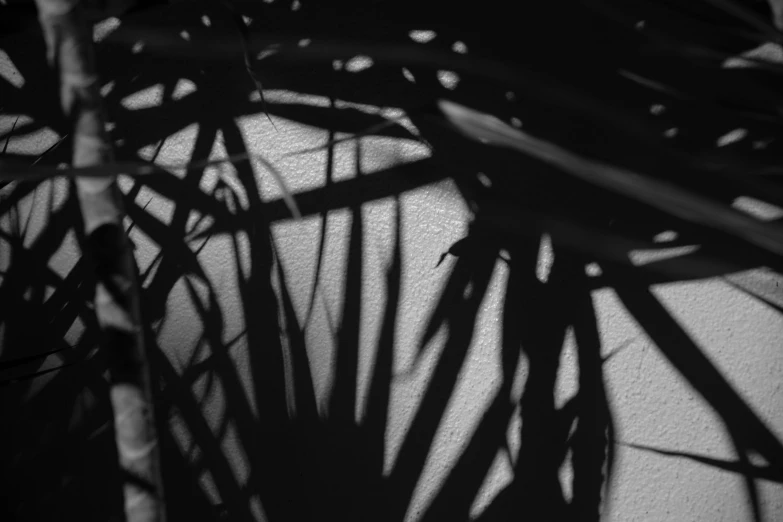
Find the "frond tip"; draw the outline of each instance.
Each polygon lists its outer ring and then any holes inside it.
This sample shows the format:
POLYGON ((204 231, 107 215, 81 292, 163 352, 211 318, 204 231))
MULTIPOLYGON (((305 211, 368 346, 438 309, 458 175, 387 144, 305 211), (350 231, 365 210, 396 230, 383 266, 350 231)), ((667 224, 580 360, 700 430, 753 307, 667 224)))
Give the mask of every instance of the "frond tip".
POLYGON ((534 137, 510 126, 495 117, 446 100, 438 100, 438 107, 448 122, 464 135, 485 144, 509 148, 543 161, 581 180, 630 198, 684 220, 731 234, 777 255, 783 255, 783 229, 778 225, 764 222, 746 215, 730 207, 689 191, 666 181, 577 155, 555 144, 534 137))

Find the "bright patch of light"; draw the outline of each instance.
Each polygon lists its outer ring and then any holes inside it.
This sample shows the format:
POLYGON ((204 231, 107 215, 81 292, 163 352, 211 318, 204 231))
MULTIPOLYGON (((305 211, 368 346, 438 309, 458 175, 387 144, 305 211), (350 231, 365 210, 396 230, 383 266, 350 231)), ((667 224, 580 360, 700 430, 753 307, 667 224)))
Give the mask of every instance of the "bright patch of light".
POLYGON ((172 100, 178 100, 193 92, 195 92, 197 89, 196 85, 191 81, 186 79, 180 79, 177 83, 174 90, 172 94, 172 100))
POLYGON ((17 88, 22 88, 25 83, 24 79, 5 51, 0 50, 0 77, 4 79, 17 88))
POLYGON ((414 30, 409 32, 409 37, 413 40, 418 43, 425 43, 429 42, 434 39, 436 35, 435 31, 429 30, 414 30))
POLYGON ((574 474, 572 462, 573 457, 573 453, 570 449, 558 472, 558 477, 562 490, 564 499, 570 503, 573 497, 573 480, 574 474))
POLYGON ((53 145, 60 139, 59 135, 48 127, 43 127, 36 131, 22 133, 23 126, 32 124, 34 120, 25 114, 4 113, 0 119, 0 151, 7 145, 7 152, 12 153, 28 155, 37 155, 42 153, 49 147, 53 145), (7 141, 15 121, 16 123, 15 129, 8 142, 7 141))
POLYGON ((330 107, 330 98, 326 96, 310 95, 306 95, 292 91, 283 89, 268 89, 263 92, 266 100, 275 104, 294 104, 292 103, 321 107, 330 107))
POLYGON ((452 50, 457 53, 462 54, 468 53, 467 52, 467 47, 465 43, 460 41, 456 41, 452 46, 452 50))
POLYGON ((554 254, 552 248, 551 240, 548 235, 543 235, 541 239, 536 269, 536 277, 542 282, 546 283, 554 261, 554 254))
POLYGON ((661 243, 670 242, 676 239, 679 235, 674 231, 669 230, 660 233, 654 236, 653 241, 657 243, 661 243))
POLYGON ((100 93, 102 97, 106 97, 113 89, 116 83, 112 80, 105 85, 101 87, 100 92, 100 93))
POLYGON ((360 55, 352 58, 345 64, 345 69, 349 72, 359 72, 366 69, 370 68, 373 64, 373 60, 369 57, 360 55))
POLYGON ((695 252, 700 248, 696 245, 686 245, 681 247, 664 248, 653 250, 634 250, 629 253, 630 260, 636 265, 643 265, 654 262, 682 256, 695 252))
POLYGON ((93 37, 96 42, 102 41, 120 26, 120 20, 115 17, 111 17, 99 22, 95 24, 93 31, 93 37))
POLYGON ((772 42, 766 42, 753 49, 727 59, 722 64, 722 68, 742 68, 759 67, 751 60, 754 60, 780 64, 783 63, 783 48, 780 44, 772 42))
POLYGON ((256 57, 258 60, 262 60, 278 53, 280 51, 275 47, 270 47, 270 48, 260 51, 256 57))
POLYGON ((732 205, 733 207, 759 219, 764 221, 778 219, 783 217, 783 209, 769 203, 745 196, 741 196, 734 201, 732 205))
POLYGON ((746 137, 748 133, 747 129, 741 128, 737 128, 725 134, 717 139, 716 144, 719 147, 723 147, 742 140, 746 137))
POLYGON ((456 72, 442 70, 437 72, 437 76, 440 83, 446 88, 450 90, 454 90, 457 86, 460 79, 456 72))
POLYGON ((158 106, 162 103, 164 88, 162 84, 157 84, 132 94, 122 99, 121 102, 122 106, 130 110, 136 110, 149 108, 158 106))
POLYGON ((593 262, 586 265, 585 269, 585 273, 590 277, 597 277, 602 275, 602 271, 599 265, 593 262))

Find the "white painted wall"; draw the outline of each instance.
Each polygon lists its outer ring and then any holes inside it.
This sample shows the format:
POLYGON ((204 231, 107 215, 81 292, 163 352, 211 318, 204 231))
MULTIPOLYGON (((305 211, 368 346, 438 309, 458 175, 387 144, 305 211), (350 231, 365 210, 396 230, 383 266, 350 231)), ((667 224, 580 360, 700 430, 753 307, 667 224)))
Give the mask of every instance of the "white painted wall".
MULTIPOLYGON (((619 441, 729 460, 737 458, 717 416, 668 363, 618 301, 611 288, 593 291, 604 353, 625 347, 605 365, 608 385, 617 420, 619 441)), ((779 438, 783 438, 782 392, 783 372, 783 316, 720 280, 655 286, 654 293, 689 332, 713 362, 779 438)), ((392 389, 386 467, 390 468, 442 346, 443 336, 436 337, 421 365, 413 367, 415 350, 429 311, 449 273, 453 257, 434 269, 440 254, 464 234, 470 213, 449 181, 402 195, 403 281, 394 370, 397 375, 392 389)), ((661 456, 620 445, 610 521, 738 521, 751 519, 741 476, 684 459, 661 456)), ((407 518, 413 522, 436 492, 498 386, 499 321, 506 266, 499 261, 482 310, 467 363, 438 434, 407 518)), ((334 346, 328 323, 339 319, 350 217, 345 209, 330 215, 321 287, 306 334, 315 387, 324 408, 330 385, 334 346)), ((358 419, 364 415, 364 396, 378 338, 384 295, 383 277, 392 252, 394 208, 391 199, 364 204, 365 246, 358 419)), ((275 117, 276 131, 262 114, 239 120, 249 150, 264 154, 282 173, 294 193, 323 184, 325 152, 294 156, 286 154, 325 143, 326 132, 275 117)), ((224 340, 240 338, 231 352, 242 379, 249 380, 244 329, 230 237, 219 235, 211 238, 198 257, 216 291, 225 323, 224 340)), ((305 319, 315 267, 320 219, 278 222, 273 229, 300 323, 305 319)), ((183 368, 203 334, 185 285, 180 281, 168 297, 168 318, 159 330, 159 342, 174 365, 183 368)), ((408 161, 428 154, 422 145, 377 138, 362 139, 361 171, 368 176, 398 160, 408 161)), ((30 241, 46 222, 41 210, 49 191, 55 192, 55 205, 62 203, 66 184, 58 181, 43 183, 34 202, 31 196, 22 204, 22 216, 32 212, 30 241)), ((197 129, 193 125, 167 140, 157 161, 161 164, 181 164, 189 159, 197 129)), ((510 479, 509 462, 500 454, 473 509, 477 514, 510 479)), ((783 520, 783 485, 758 481, 766 520, 783 520)), ((573 393, 576 385, 575 355, 569 340, 563 356, 558 393, 559 404, 573 393)), ((143 188, 136 201, 165 224, 177 203, 143 188)), ((336 147, 335 179, 346 179, 356 174, 353 142, 336 147)), ((45 130, 9 144, 12 152, 42 151, 56 136, 45 130)), ((136 229, 132 234, 142 272, 161 249, 136 229)), ((241 483, 249 471, 230 429, 223 447, 241 483)), ((49 264, 64 276, 78 254, 72 236, 49 264)), ((203 412, 215 430, 226 406, 219 392, 207 398, 203 412)), ((326 100, 273 90, 266 94, 271 102, 324 104, 326 100)), ((256 175, 262 179, 264 201, 280 198, 280 192, 268 171, 256 163, 256 175)), ((242 194, 229 169, 210 169, 200 186, 207 191, 220 177, 242 194)), ((780 275, 757 271, 734 276, 739 281, 779 285, 780 275)), ((134 95, 128 104, 147 107, 161 102, 154 90, 134 95)), ((510 448, 518 449, 518 419, 509 428, 510 448)), ((520 393, 527 371, 524 361, 519 366, 515 393, 520 393)), ((0 239, 0 271, 8 264, 8 246, 0 239)), ((0 118, 0 132, 7 132, 15 115, 9 113, 0 118)), ((175 417, 171 425, 186 446, 187 433, 175 417)), ((4 62, 3 76, 15 74, 8 60, 4 62)), ((215 159, 224 153, 218 142, 213 149, 215 159)), ((0 227, 8 231, 8 221, 4 215, 0 227)), ((205 476, 201 484, 210 490, 210 480, 205 476)), ((193 385, 197 397, 204 382, 193 385)), ((132 182, 121 178, 124 191, 132 182)))

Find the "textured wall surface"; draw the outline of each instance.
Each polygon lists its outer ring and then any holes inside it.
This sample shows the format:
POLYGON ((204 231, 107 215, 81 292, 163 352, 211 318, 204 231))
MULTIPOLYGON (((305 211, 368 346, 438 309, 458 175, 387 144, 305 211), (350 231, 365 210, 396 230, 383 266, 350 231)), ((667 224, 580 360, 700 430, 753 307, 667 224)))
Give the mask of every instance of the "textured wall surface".
MULTIPOLYGON (((731 460, 736 458, 719 419, 672 368, 618 302, 612 290, 600 288, 593 293, 605 355, 622 350, 607 363, 607 379, 622 442, 731 460)), ((783 316, 736 290, 725 280, 660 285, 653 290, 728 379, 779 436, 783 436, 782 404, 783 360, 780 353, 783 316)), ((441 253, 465 234, 468 211, 448 182, 406 194, 401 198, 403 253, 402 307, 394 358, 394 373, 399 375, 392 388, 386 466, 390 468, 428 380, 443 339, 435 339, 421 364, 412 367, 418 340, 453 258, 434 268, 441 253)), ((612 521, 750 520, 741 477, 681 458, 661 456, 620 445, 617 449, 619 462, 612 502, 612 521)), ((505 263, 499 261, 478 320, 473 344, 419 484, 409 519, 413 521, 442 481, 495 392, 499 378, 498 362, 500 299, 506 275, 505 263)), ((384 298, 384 272, 392 258, 394 205, 390 199, 363 205, 365 257, 364 261, 357 420, 363 415, 363 400, 379 334, 384 298)), ((339 320, 351 217, 346 210, 329 216, 323 277, 307 332, 308 350, 318 395, 325 398, 330 386, 334 339, 328 322, 339 320)), ((286 153, 323 144, 326 134, 276 119, 277 131, 262 117, 251 117, 241 123, 248 143, 264 143, 260 149, 285 175, 294 193, 321 184, 325 154, 321 152, 285 158, 286 153)), ((305 321, 315 269, 320 219, 310 217, 302 221, 290 220, 274 225, 274 233, 301 324, 305 321)), ((226 260, 233 256, 228 239, 212 238, 199 257, 217 286, 226 323, 225 339, 232 339, 243 331, 242 316, 235 286, 236 274, 226 260)), ((176 287, 169 300, 169 315, 160 338, 173 359, 186 360, 200 333, 183 287, 176 287)), ((405 161, 425 153, 416 147, 378 139, 363 139, 360 174, 369 176, 392 160, 405 161)), ((475 508, 476 514, 510 476, 509 460, 499 454, 475 508)), ((573 348, 566 346, 559 377, 558 405, 574 392, 576 376, 573 348)), ((783 489, 779 484, 759 482, 768 521, 783 518, 783 489)), ((185 132, 169 141, 160 156, 161 163, 181 163, 192 145, 193 133, 185 132)), ((349 142, 337 147, 335 179, 356 175, 355 144, 349 142)), ((166 208, 156 195, 141 192, 139 202, 153 198, 148 208, 165 220, 166 208)), ((138 238, 140 260, 154 258, 156 247, 138 238)), ((239 371, 248 377, 240 342, 234 350, 239 371)), ((265 198, 280 197, 267 173, 265 198)), ((760 272, 734 276, 746 280, 776 277, 760 272)), ((520 444, 513 422, 509 429, 510 447, 520 444)), ((527 374, 524 362, 519 365, 517 394, 527 374)), ((223 406, 216 396, 209 405, 217 418, 223 406)), ((293 103, 296 97, 274 92, 269 98, 286 97, 293 103)), ((244 468, 239 455, 234 462, 237 470, 244 468)), ((563 470, 563 483, 568 484, 568 469, 563 470)))
MULTIPOLYGON (((730 521, 751 519, 742 476, 691 459, 646 451, 631 444, 734 462, 736 454, 719 417, 667 361, 619 302, 613 290, 598 285, 591 295, 598 314, 603 356, 613 355, 605 364, 605 375, 618 426, 617 468, 612 491, 610 521, 730 521)), ((379 340, 386 297, 385 272, 392 261, 396 212, 401 216, 402 278, 383 469, 391 470, 444 343, 443 331, 432 340, 418 364, 416 354, 427 318, 455 259, 450 256, 436 268, 440 255, 465 234, 470 212, 450 181, 403 193, 396 208, 393 197, 375 200, 361 206, 363 247, 356 421, 368 414, 366 397, 379 340)), ((783 353, 783 315, 732 285, 778 287, 781 278, 762 269, 719 279, 654 286, 653 292, 778 438, 783 438, 783 353)), ((312 295, 322 223, 321 216, 276 219, 271 228, 299 324, 305 327, 307 352, 321 415, 329 416, 328 396, 332 386, 337 329, 341 320, 351 226, 356 217, 346 208, 328 214, 322 273, 314 300, 312 295)), ((252 404, 246 321, 240 290, 251 264, 248 236, 216 233, 187 243, 195 250, 211 289, 195 278, 183 277, 174 284, 168 297, 165 319, 155 325, 160 347, 179 370, 203 358, 210 336, 196 306, 217 307, 222 318, 221 343, 230 344, 230 356, 252 404)), ((499 259, 478 317, 473 342, 415 491, 406 520, 417 520, 457 459, 498 388, 501 303, 508 268, 499 259)), ((323 185, 327 152, 292 153, 325 144, 328 133, 275 115, 274 126, 260 113, 237 120, 245 145, 277 167, 294 195, 323 185)), ((391 165, 427 157, 427 148, 415 142, 388 138, 364 138, 335 146, 333 180, 371 175, 391 165)), ((236 426, 219 427, 229 408, 222 386, 208 386, 203 379, 193 382, 193 395, 202 399, 206 420, 214 431, 226 429, 222 447, 240 484, 250 473, 236 426)), ((477 516, 511 477, 522 419, 515 415, 508 431, 509 456, 500 451, 471 510, 477 516)), ((32 216, 27 234, 32 242, 47 219, 40 206, 52 194, 55 209, 68 189, 63 181, 46 182, 20 205, 21 217, 32 216)), ((195 123, 167 139, 155 161, 161 165, 181 165, 190 159, 199 130, 195 123)), ((170 225, 179 201, 143 186, 134 200, 163 225, 170 225)), ((198 186, 209 195, 220 180, 233 190, 236 206, 248 208, 248 196, 231 167, 208 167, 198 186)), ((573 340, 568 336, 558 376, 557 405, 561 405, 575 392, 577 375, 573 340)), ((766 520, 783 520, 783 486, 759 479, 759 492, 766 520)), ((141 273, 153 268, 161 248, 138 227, 131 232, 141 273)), ((57 138, 54 132, 44 129, 9 144, 11 152, 41 152, 57 138)), ((258 161, 253 164, 264 201, 280 200, 281 190, 268 168, 258 161)), ((271 89, 266 95, 271 103, 327 106, 326 99, 271 89)), ((71 233, 49 265, 65 276, 79 253, 71 233)), ((123 100, 123 105, 143 109, 161 104, 162 86, 152 86, 123 100)), ((171 423, 184 451, 191 436, 185 423, 174 414, 171 423)), ((524 358, 518 368, 513 393, 520 395, 528 371, 524 358)), ((12 63, 4 60, 0 71, 10 82, 22 81, 12 63)), ((392 116, 401 114, 392 109, 353 105, 358 110, 392 116)), ((545 279, 552 254, 543 245, 539 271, 545 279)), ((226 152, 219 132, 210 157, 221 158, 226 152)), ((212 478, 205 472, 200 483, 219 500, 212 478)), ((16 115, 6 114, 0 118, 0 131, 7 132, 16 115)), ((0 271, 7 266, 6 247, 0 238, 0 271)), ((560 472, 568 496, 569 464, 560 472)), ((194 88, 184 80, 179 87, 182 97, 194 88)), ((132 190, 133 182, 121 177, 124 192, 132 190)), ((195 224, 199 215, 193 211, 187 221, 195 224)), ((78 338, 78 325, 67 335, 78 338)), ((140 152, 150 158, 153 146, 140 152)))

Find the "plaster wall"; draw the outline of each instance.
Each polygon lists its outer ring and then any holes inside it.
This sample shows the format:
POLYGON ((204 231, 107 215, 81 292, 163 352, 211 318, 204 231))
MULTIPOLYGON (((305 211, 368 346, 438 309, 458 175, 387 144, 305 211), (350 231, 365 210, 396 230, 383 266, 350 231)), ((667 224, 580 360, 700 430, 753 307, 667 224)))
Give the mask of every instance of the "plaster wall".
MULTIPOLYGON (((605 364, 607 383, 618 426, 617 471, 612 489, 610 521, 736 521, 752 519, 740 475, 683 458, 665 456, 629 447, 628 443, 728 460, 737 458, 720 419, 675 371, 621 305, 612 289, 599 288, 591 295, 599 317, 603 355, 615 353, 605 364)), ((464 235, 470 213, 449 181, 402 194, 398 210, 392 197, 363 204, 363 260, 357 421, 366 414, 365 396, 377 347, 386 292, 383 280, 393 252, 395 212, 401 213, 403 275, 384 468, 391 469, 443 344, 443 331, 429 345, 420 363, 415 364, 417 347, 429 313, 455 259, 449 257, 437 268, 439 256, 464 235)), ((654 293, 779 439, 783 439, 782 401, 783 363, 779 342, 783 335, 783 316, 733 287, 731 283, 779 285, 780 277, 760 270, 720 279, 655 286, 654 293)), ((299 323, 306 326, 306 343, 321 414, 327 416, 334 361, 335 329, 340 322, 351 215, 346 209, 329 213, 322 275, 308 320, 322 223, 319 216, 277 220, 271 227, 299 323)), ((481 310, 467 361, 438 432, 406 519, 417 520, 462 450, 498 387, 501 302, 507 267, 499 260, 481 310)), ((261 113, 238 120, 247 149, 263 155, 281 172, 294 195, 324 184, 326 151, 290 155, 326 143, 328 133, 275 116, 275 129, 261 113)), ((229 235, 216 234, 209 239, 197 256, 215 292, 223 320, 222 341, 234 341, 230 353, 246 389, 252 383, 238 279, 250 264, 248 239, 240 235, 235 246, 229 235)), ((206 289, 195 280, 197 298, 190 294, 183 278, 175 285, 168 298, 166 319, 155 325, 159 343, 174 366, 181 369, 202 356, 206 335, 194 305, 194 298, 207 299, 206 289)), ((429 154, 422 145, 400 139, 362 138, 359 152, 355 140, 335 146, 334 180, 368 176, 397 162, 411 161, 429 154)), ((523 421, 517 415, 507 430, 511 455, 499 453, 471 511, 477 515, 511 477, 510 464, 519 445, 518 424, 523 421)), ((59 180, 47 182, 21 204, 22 217, 32 213, 29 234, 31 242, 47 217, 37 209, 51 192, 55 206, 63 202, 67 184, 59 180)), ((167 139, 156 162, 174 166, 188 161, 199 129, 194 125, 167 139)), ((192 392, 203 399, 204 415, 215 431, 228 406, 220 386, 205 394, 206 382, 195 381, 192 392)), ((568 338, 558 378, 557 403, 562 404, 576 390, 576 367, 573 340, 568 338)), ((178 203, 143 186, 135 201, 166 225, 178 203)), ((783 486, 760 480, 758 486, 766 520, 783 520, 783 486)), ((229 425, 222 447, 240 484, 250 472, 233 427, 229 425)), ((199 186, 207 194, 220 178, 237 193, 236 205, 247 207, 247 196, 229 168, 213 167, 203 177, 199 186)), ((131 233, 140 270, 146 272, 162 248, 137 228, 131 233)), ((19 152, 43 151, 57 137, 45 129, 23 141, 12 141, 8 150, 19 152)), ((66 275, 79 253, 72 233, 49 265, 66 275)), ((279 200, 281 192, 271 172, 258 162, 254 166, 265 201, 279 200)), ((272 103, 327 104, 326 99, 273 90, 266 94, 272 103)), ((151 88, 123 102, 139 108, 161 104, 159 89, 151 88)), ((184 423, 174 415, 171 424, 184 449, 191 438, 184 423)), ((514 394, 520 394, 528 372, 524 358, 518 367, 514 394)), ((543 244, 539 272, 544 279, 552 256, 543 244)), ((357 105, 360 110, 394 115, 394 110, 357 105)), ((202 486, 219 498, 207 473, 201 477, 202 486)), ((220 136, 213 145, 212 158, 225 154, 220 136)), ((565 493, 569 491, 569 465, 560 470, 565 493)), ((120 184, 127 193, 134 182, 121 176, 120 184)), ((8 262, 0 239, 0 269, 8 262)), ((7 115, 0 122, 3 133, 12 122, 7 115)), ((79 335, 78 324, 68 335, 79 335)), ((189 244, 194 251, 204 241, 189 244)))

